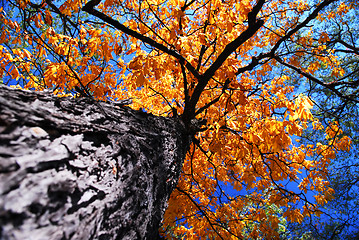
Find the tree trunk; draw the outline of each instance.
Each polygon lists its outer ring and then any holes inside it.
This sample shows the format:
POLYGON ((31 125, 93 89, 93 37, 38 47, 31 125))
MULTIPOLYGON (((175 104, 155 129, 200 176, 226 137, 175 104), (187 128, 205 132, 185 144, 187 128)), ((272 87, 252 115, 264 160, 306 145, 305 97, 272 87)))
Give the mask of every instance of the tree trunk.
POLYGON ((0 84, 0 239, 151 239, 159 238, 158 230, 170 195, 178 180, 182 165, 189 143, 185 129, 179 120, 155 116, 111 103, 95 102, 88 98, 63 98, 53 97, 50 93, 15 90, 0 84))

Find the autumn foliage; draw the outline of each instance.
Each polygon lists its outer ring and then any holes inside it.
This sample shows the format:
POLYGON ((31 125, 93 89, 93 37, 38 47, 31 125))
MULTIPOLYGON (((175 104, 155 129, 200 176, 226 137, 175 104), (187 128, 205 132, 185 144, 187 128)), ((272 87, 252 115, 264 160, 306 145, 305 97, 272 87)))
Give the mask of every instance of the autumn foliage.
POLYGON ((355 1, 350 2, 330 0, 300 1, 284 0, 208 0, 124 0, 75 0, 51 1, 11 0, 8 5, 12 12, 0 11, 0 73, 4 83, 13 84, 15 79, 23 88, 40 90, 52 89, 55 94, 78 97, 76 90, 81 89, 90 97, 106 101, 133 98, 132 108, 139 109, 158 115, 181 118, 193 140, 185 160, 177 188, 172 194, 162 227, 165 238, 206 239, 279 238, 278 228, 282 217, 290 221, 301 222, 305 215, 318 214, 317 207, 330 199, 333 191, 328 184, 326 170, 338 150, 349 150, 350 139, 342 135, 338 124, 334 122, 326 129, 310 114, 314 103, 307 96, 296 93, 294 87, 289 84, 291 74, 295 73, 306 79, 335 91, 334 85, 321 81, 316 77, 323 68, 330 72, 334 80, 346 74, 338 62, 335 51, 326 47, 332 33, 323 26, 337 16, 343 16, 355 7, 355 1), (305 129, 324 132, 327 141, 311 145, 300 145, 295 142, 305 129), (309 65, 303 63, 303 56, 310 56, 312 60, 309 65), (307 198, 308 191, 315 195, 315 202, 307 198), (279 207, 282 213, 280 217, 271 205, 279 207))

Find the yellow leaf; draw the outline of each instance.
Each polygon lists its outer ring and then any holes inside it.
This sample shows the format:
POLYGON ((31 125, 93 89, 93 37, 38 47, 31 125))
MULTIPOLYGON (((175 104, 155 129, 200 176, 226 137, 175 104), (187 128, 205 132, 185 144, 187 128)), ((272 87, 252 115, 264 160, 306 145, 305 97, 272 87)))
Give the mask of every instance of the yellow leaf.
POLYGON ((130 69, 134 70, 138 70, 142 68, 142 64, 143 56, 141 55, 136 57, 132 60, 131 60, 128 66, 130 69))
POLYGON ((45 23, 49 25, 53 24, 52 23, 52 17, 50 11, 47 9, 45 12, 45 23))
POLYGON ((227 28, 227 30, 230 34, 232 31, 233 27, 233 23, 229 21, 228 21, 226 26, 227 28))
POLYGON ((11 71, 10 73, 12 78, 16 80, 18 80, 20 76, 20 75, 16 67, 14 66, 11 71))
POLYGON ((138 70, 140 71, 136 71, 135 75, 134 75, 136 79, 136 86, 139 87, 140 87, 146 84, 147 82, 147 81, 142 70, 138 70))

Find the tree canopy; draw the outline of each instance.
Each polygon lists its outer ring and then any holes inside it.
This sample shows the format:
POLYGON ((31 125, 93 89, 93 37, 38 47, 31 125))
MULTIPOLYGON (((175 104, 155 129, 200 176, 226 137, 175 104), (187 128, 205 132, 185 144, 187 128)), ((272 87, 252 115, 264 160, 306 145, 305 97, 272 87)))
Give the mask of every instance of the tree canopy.
POLYGON ((39 90, 50 89, 59 96, 84 96, 105 101, 132 99, 131 107, 157 115, 180 118, 192 138, 192 144, 187 154, 178 185, 172 194, 163 222, 162 233, 167 239, 182 237, 187 239, 278 238, 282 220, 301 223, 305 216, 320 214, 319 206, 332 199, 334 192, 328 181, 328 167, 339 151, 349 151, 351 139, 343 133, 335 118, 325 126, 311 112, 313 102, 310 97, 299 93, 301 88, 292 83, 295 75, 301 83, 305 80, 332 93, 345 102, 359 102, 356 97, 358 82, 352 75, 357 73, 357 68, 343 66, 340 58, 347 54, 358 56, 357 41, 348 35, 344 37, 328 25, 350 26, 348 19, 358 5, 357 1, 321 0, 308 1, 276 0, 124 0, 9 0, 7 10, 0 10, 0 74, 5 84, 20 84, 22 88, 39 90), (322 137, 315 143, 296 144, 305 129, 322 133, 322 137))
MULTIPOLYGON (((358 222, 359 217, 358 210, 358 162, 356 156, 358 156, 358 127, 356 123, 359 115, 358 94, 358 65, 359 55, 356 47, 359 37, 358 21, 356 17, 359 13, 359 9, 355 8, 351 10, 351 14, 341 16, 342 20, 334 19, 325 23, 325 27, 329 30, 329 40, 326 44, 326 48, 330 49, 335 52, 342 68, 345 69, 346 74, 340 77, 338 90, 345 95, 350 95, 350 98, 342 98, 329 89, 324 88, 318 84, 310 82, 304 86, 307 95, 314 99, 315 105, 312 111, 314 117, 316 118, 326 126, 332 121, 337 121, 340 125, 344 135, 350 136, 352 143, 350 152, 342 152, 336 155, 336 157, 331 163, 329 169, 329 177, 330 183, 335 191, 334 199, 329 202, 321 208, 324 214, 318 217, 309 217, 300 225, 296 224, 292 232, 296 233, 299 239, 303 236, 310 236, 315 239, 357 239, 359 231, 358 222)), ((313 143, 324 140, 321 131, 311 131, 309 128, 302 136, 301 143, 313 143)), ((324 64, 316 75, 326 82, 339 81, 331 76, 327 70, 326 72, 324 64)), ((291 78, 295 83, 299 83, 299 77, 292 74, 291 78)), ((339 3, 331 5, 331 8, 337 8, 339 3)), ((308 64, 311 60, 307 56, 308 64)))

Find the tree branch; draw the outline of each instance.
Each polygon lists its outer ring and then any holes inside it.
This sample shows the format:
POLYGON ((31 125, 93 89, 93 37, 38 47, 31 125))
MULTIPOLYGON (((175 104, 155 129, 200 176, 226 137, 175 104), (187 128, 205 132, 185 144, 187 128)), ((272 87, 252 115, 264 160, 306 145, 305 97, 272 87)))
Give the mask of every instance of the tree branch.
POLYGON ((294 66, 283 61, 280 57, 276 56, 273 58, 281 64, 293 70, 309 79, 309 80, 314 82, 330 90, 340 97, 341 98, 349 100, 355 102, 359 103, 359 100, 354 99, 347 96, 343 94, 336 89, 335 89, 333 84, 328 83, 324 83, 324 82, 309 74, 294 66))
POLYGON ((101 0, 91 0, 81 9, 84 11, 100 19, 126 34, 131 36, 141 41, 150 45, 155 48, 168 54, 176 58, 179 62, 184 64, 189 71, 198 79, 202 77, 198 72, 185 58, 175 51, 170 49, 154 40, 135 31, 125 26, 118 21, 93 8, 99 4, 101 0))
POLYGON ((202 76, 197 85, 193 93, 189 103, 185 108, 184 114, 187 114, 188 117, 191 118, 195 115, 195 107, 204 89, 208 83, 210 79, 214 76, 215 72, 219 69, 228 57, 240 46, 254 35, 265 22, 262 20, 256 20, 255 18, 265 1, 266 0, 258 0, 257 4, 253 9, 248 15, 248 28, 243 32, 237 38, 227 45, 219 56, 215 61, 206 71, 202 76))
POLYGON ((319 12, 327 6, 332 3, 338 0, 324 0, 304 21, 291 30, 277 42, 274 46, 271 51, 271 55, 274 55, 276 50, 278 49, 281 43, 282 43, 288 39, 294 34, 306 26, 309 22, 317 17, 319 12))

